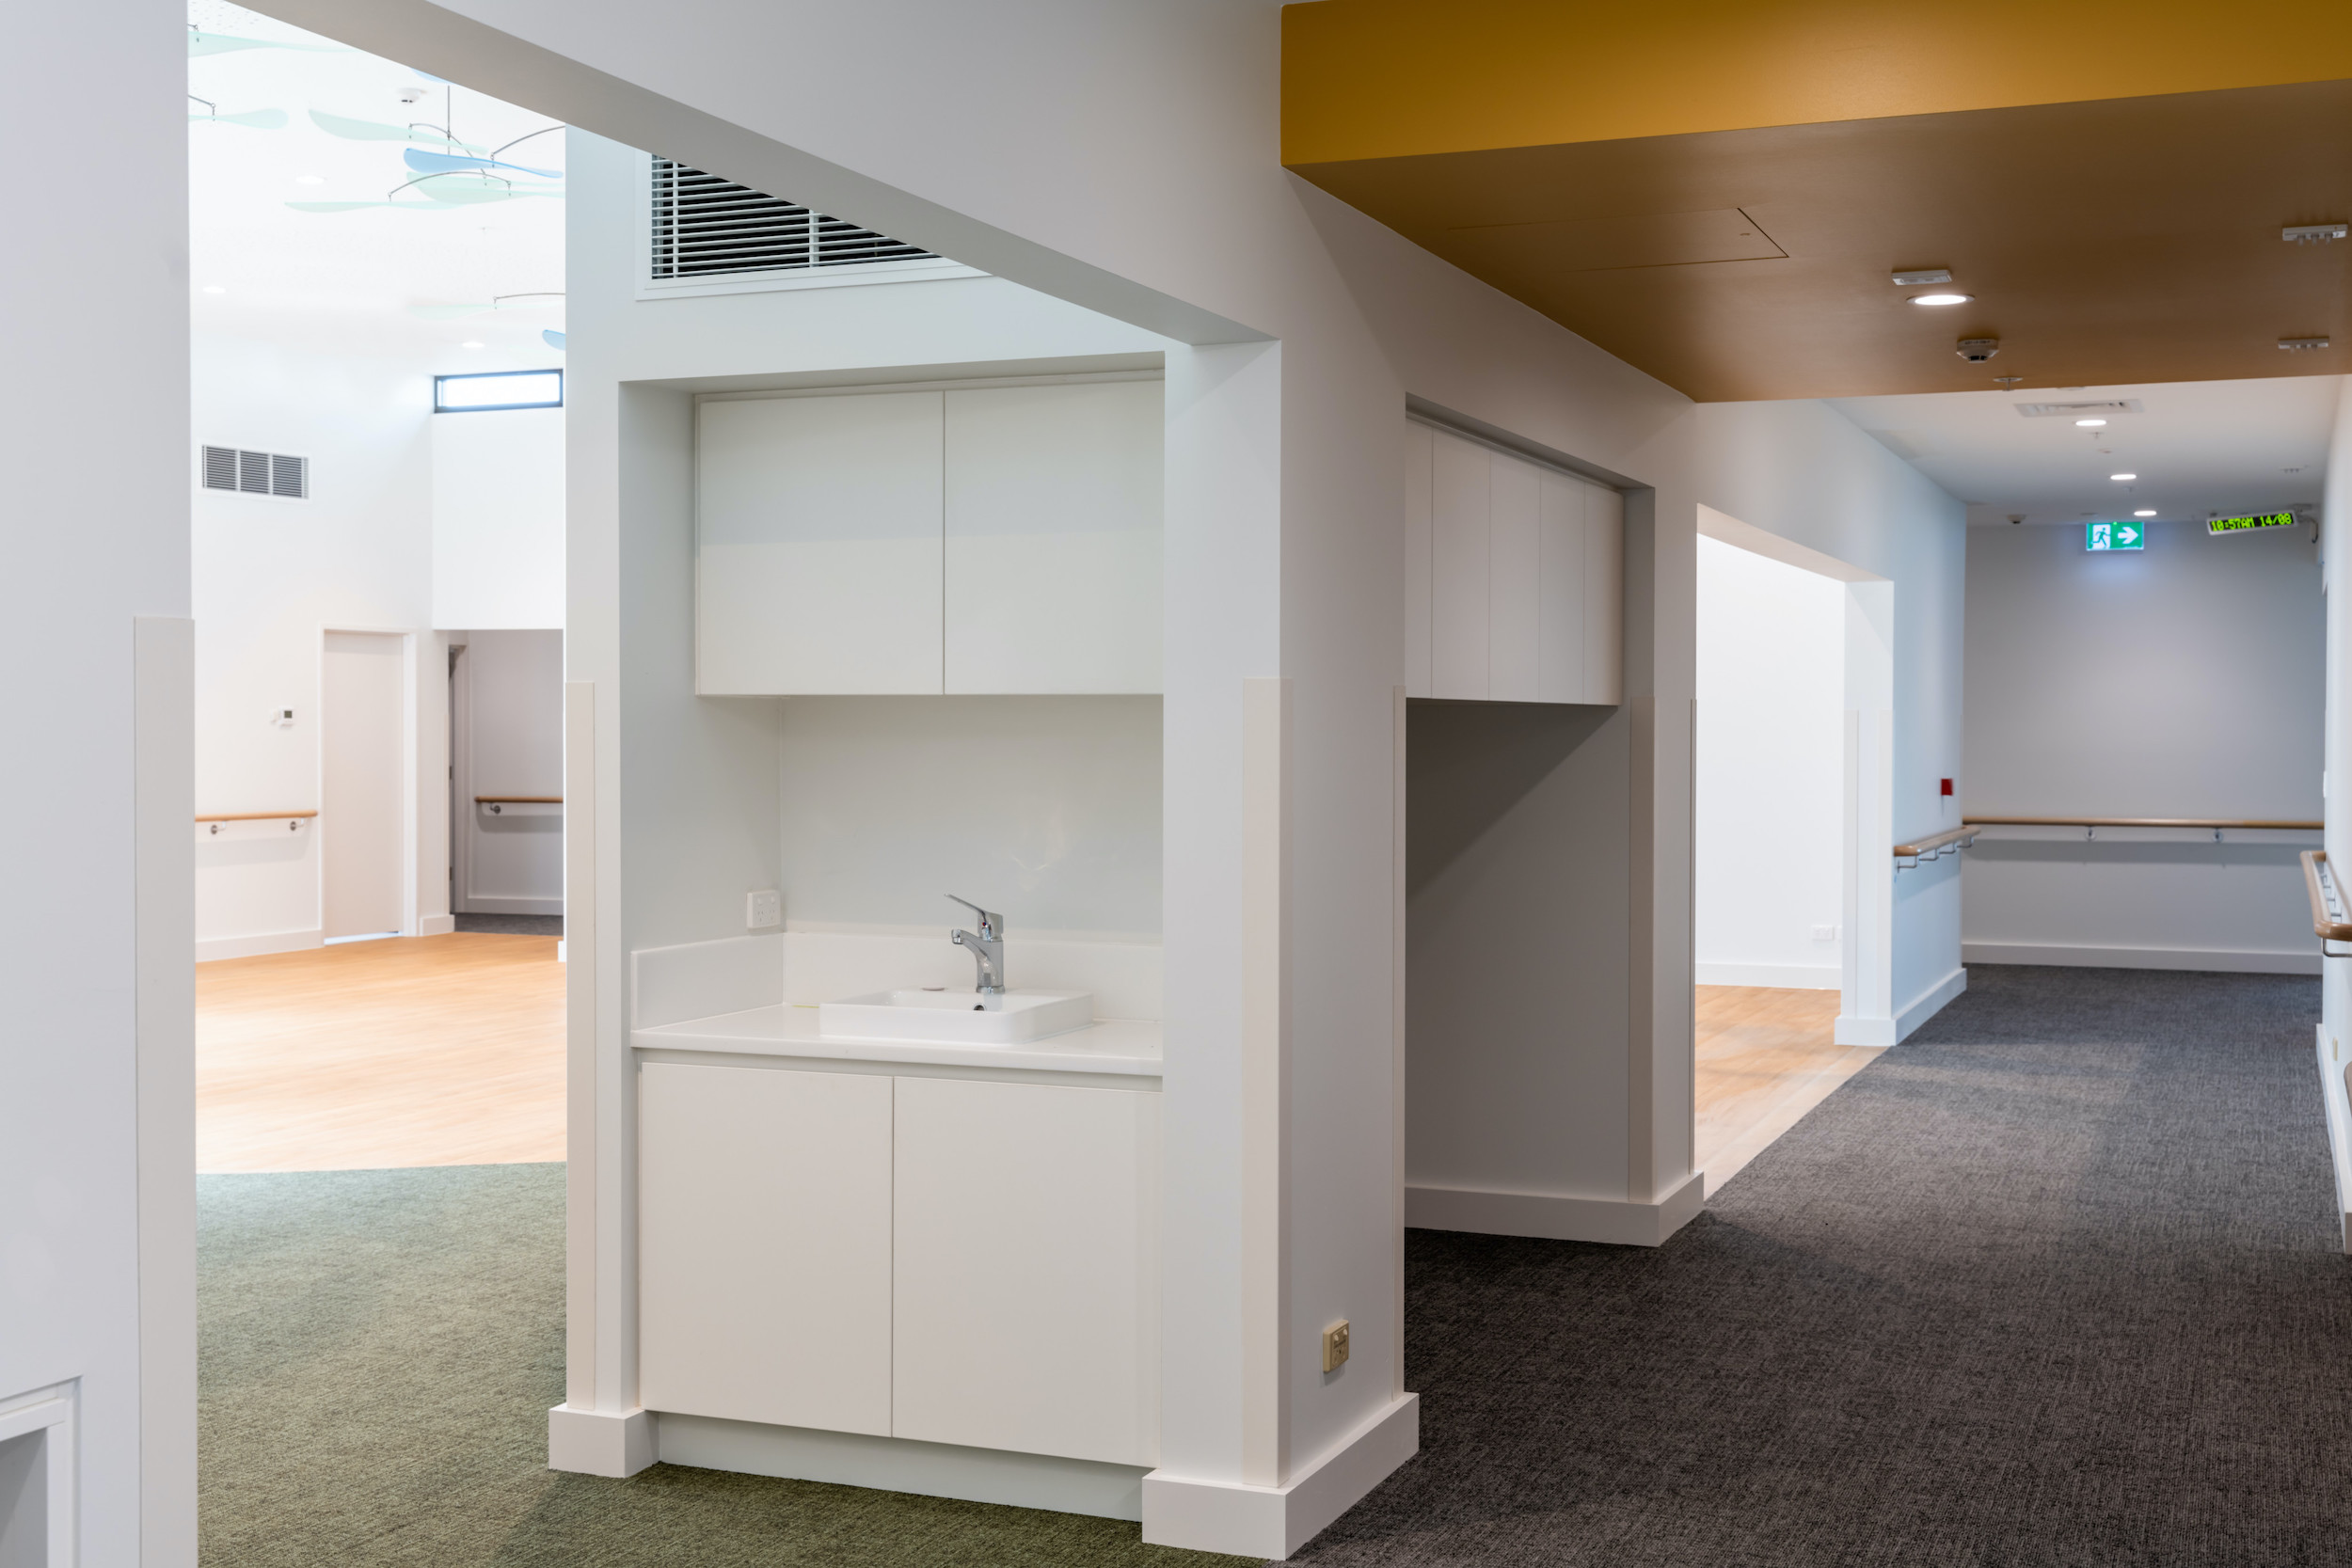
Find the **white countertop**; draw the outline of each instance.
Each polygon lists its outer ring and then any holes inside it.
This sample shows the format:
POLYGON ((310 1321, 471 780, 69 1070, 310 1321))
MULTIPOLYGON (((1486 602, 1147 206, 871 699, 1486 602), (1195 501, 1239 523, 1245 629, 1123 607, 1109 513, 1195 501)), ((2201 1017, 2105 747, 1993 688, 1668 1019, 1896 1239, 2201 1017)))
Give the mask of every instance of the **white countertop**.
POLYGON ((1157 1078, 1162 1072, 1162 1025, 1156 1021, 1099 1021, 1088 1027, 1021 1045, 989 1045, 841 1038, 818 1034, 817 1007, 783 1004, 631 1031, 633 1048, 892 1062, 989 1069, 1119 1074, 1157 1078))

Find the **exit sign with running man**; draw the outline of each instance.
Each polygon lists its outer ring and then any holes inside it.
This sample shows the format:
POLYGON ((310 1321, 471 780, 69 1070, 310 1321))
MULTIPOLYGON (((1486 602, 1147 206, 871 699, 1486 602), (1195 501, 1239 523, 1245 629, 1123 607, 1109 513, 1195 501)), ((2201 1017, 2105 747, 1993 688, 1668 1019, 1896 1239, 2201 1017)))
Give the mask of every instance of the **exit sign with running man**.
POLYGON ((2136 550, 2144 548, 2145 527, 2136 522, 2126 521, 2090 522, 2086 526, 2086 546, 2089 551, 2136 550))

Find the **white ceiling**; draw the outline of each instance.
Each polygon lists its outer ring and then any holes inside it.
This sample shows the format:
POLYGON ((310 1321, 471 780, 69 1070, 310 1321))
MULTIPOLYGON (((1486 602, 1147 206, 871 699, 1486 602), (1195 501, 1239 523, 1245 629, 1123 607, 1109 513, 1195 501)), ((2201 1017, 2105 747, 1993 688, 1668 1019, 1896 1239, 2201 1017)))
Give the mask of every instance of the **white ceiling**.
POLYGON ((1834 399, 1831 404, 1969 507, 1972 525, 2004 525, 2018 515, 2028 524, 2071 524, 2153 508, 2163 521, 2311 506, 2318 503, 2342 377, 2316 376, 2264 379, 1834 399), (2138 399, 2144 412, 2110 414, 2105 429, 2078 430, 2070 417, 2026 418, 2017 411, 2022 403, 2138 399), (2128 484, 2108 478, 2126 471, 2138 477, 2128 484))
MULTIPOLYGON (((290 201, 375 201, 416 173, 403 163, 405 148, 454 151, 437 144, 344 139, 319 128, 310 111, 393 125, 430 120, 485 150, 557 121, 322 39, 220 0, 190 0, 188 20, 203 32, 314 47, 243 49, 189 59, 189 93, 215 103, 222 116, 272 108, 286 112, 282 130, 190 121, 191 293, 195 330, 273 341, 315 351, 395 357, 440 373, 562 364, 540 332, 564 325, 560 297, 447 321, 421 320, 410 308, 489 302, 497 295, 564 289, 564 213, 560 182, 516 181, 554 190, 485 204, 441 204, 412 189, 400 195, 416 209, 309 213, 288 207, 290 201), (429 87, 429 96, 414 106, 401 102, 400 88, 429 87)), ((560 172, 566 140, 561 131, 525 142, 508 155, 516 163, 560 172)))

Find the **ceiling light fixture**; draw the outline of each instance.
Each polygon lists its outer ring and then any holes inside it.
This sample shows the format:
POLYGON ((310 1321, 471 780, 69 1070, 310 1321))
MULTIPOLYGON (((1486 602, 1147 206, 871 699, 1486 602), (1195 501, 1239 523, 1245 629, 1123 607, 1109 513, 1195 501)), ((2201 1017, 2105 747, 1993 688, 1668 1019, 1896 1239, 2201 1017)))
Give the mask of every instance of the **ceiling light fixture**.
POLYGON ((2108 421, 2103 418, 2086 418, 2075 420, 2074 424, 2079 428, 2091 428, 2104 427, 2108 421))
POLYGON ((2110 475, 2110 481, 2115 482, 2131 482, 2137 479, 2136 473, 2116 473, 2110 475))
POLYGON ((1918 306, 1932 307, 1954 306, 1970 302, 1974 296, 1966 293, 1952 292, 1941 292, 1911 296, 1908 302, 1918 306))
POLYGON ((2135 517, 2146 518, 2157 516, 2156 511, 2152 509, 2146 510, 2138 510, 2134 513, 2135 517))

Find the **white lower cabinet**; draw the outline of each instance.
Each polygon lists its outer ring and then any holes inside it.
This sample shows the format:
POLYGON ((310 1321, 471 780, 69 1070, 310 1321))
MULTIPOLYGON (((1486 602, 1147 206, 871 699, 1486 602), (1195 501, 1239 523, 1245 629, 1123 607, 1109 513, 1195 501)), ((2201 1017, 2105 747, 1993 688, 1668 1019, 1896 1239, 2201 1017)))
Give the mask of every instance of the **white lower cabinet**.
POLYGON ((1133 1465, 1157 1461, 1157 1254, 1158 1093, 942 1079, 901 1079, 898 1086, 896 1154, 893 1433, 902 1437, 1133 1465))
POLYGON ((892 1079, 871 1075, 648 1063, 642 1068, 639 1106, 639 1282, 641 1403, 651 1409, 872 1434, 891 1432, 891 1246, 892 1079))
POLYGON ((1155 1092, 1008 1082, 651 1062, 641 1067, 639 1118, 640 1402, 648 1409, 1137 1465, 1157 1464, 1159 1095, 1155 1092))

